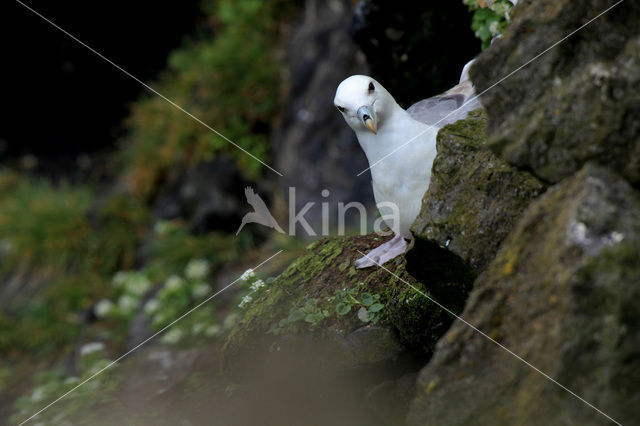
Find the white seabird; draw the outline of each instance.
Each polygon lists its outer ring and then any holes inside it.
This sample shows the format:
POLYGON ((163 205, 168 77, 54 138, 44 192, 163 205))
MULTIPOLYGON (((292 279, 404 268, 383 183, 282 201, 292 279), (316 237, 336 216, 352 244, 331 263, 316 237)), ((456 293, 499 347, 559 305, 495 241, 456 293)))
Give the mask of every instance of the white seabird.
POLYGON ((438 130, 445 125, 466 117, 469 112, 481 106, 475 94, 473 85, 468 76, 470 61, 464 68, 458 85, 440 95, 420 101, 405 111, 396 102, 391 94, 379 83, 369 76, 357 75, 346 78, 337 88, 334 103, 348 124, 355 132, 360 145, 366 154, 371 172, 374 197, 382 218, 394 233, 394 237, 355 262, 356 268, 364 268, 385 262, 406 252, 411 238, 410 227, 419 213, 423 196, 429 185, 432 167, 436 154, 436 138, 438 130))

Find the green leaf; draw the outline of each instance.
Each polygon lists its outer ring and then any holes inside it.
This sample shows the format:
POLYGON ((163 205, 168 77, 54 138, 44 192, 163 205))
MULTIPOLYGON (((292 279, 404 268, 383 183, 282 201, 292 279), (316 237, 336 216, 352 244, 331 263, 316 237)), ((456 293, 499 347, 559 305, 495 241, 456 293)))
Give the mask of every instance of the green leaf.
POLYGON ((301 309, 295 309, 290 313, 288 318, 289 322, 295 322, 300 320, 305 317, 305 312, 301 309))
POLYGON ((376 302, 368 308, 368 311, 371 312, 377 312, 381 310, 384 306, 383 304, 379 303, 376 302))
POLYGON ((374 297, 370 294, 371 293, 366 292, 361 295, 361 301, 363 305, 368 306, 372 305, 375 301, 374 297))
POLYGON ((317 304, 317 300, 315 298, 311 298, 306 301, 305 308, 309 310, 313 310, 315 308, 317 304))
POLYGON ((341 315, 346 315, 351 309, 351 305, 350 305, 346 303, 342 302, 337 304, 336 309, 337 314, 343 316, 341 315))
POLYGON ((324 319, 324 315, 320 312, 316 312, 318 313, 314 313, 306 315, 305 320, 308 323, 312 323, 310 324, 316 325, 320 324, 324 319))
POLYGON ((370 321, 369 313, 368 312, 366 308, 362 307, 359 310, 357 315, 360 320, 365 323, 370 321))

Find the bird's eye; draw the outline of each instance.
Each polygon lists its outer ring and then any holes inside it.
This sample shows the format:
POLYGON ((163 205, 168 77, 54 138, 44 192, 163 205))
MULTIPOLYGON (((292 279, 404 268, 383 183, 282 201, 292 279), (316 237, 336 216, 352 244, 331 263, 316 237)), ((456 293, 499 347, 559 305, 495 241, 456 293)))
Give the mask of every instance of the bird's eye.
POLYGON ((370 82, 368 88, 369 92, 371 92, 375 91, 375 87, 373 83, 374 82, 370 82))
POLYGON ((344 107, 340 106, 336 106, 339 111, 343 113, 347 110, 344 107))

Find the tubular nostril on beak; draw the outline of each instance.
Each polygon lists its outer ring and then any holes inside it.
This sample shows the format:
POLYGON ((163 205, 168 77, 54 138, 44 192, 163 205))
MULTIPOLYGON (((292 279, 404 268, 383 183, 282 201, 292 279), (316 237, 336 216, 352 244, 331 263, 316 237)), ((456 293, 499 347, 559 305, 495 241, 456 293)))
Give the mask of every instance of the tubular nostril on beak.
POLYGON ((377 132, 376 124, 373 115, 372 107, 366 105, 361 107, 357 111, 358 116, 362 122, 372 133, 376 134, 377 132))

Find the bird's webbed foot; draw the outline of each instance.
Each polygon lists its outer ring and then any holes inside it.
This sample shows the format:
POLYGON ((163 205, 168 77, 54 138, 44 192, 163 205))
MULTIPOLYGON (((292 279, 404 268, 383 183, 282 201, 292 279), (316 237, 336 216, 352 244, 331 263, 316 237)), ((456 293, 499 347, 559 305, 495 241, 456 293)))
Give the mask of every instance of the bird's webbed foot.
POLYGON ((394 258, 405 253, 409 245, 405 239, 400 235, 396 234, 392 239, 372 250, 361 258, 355 261, 355 269, 361 269, 377 265, 381 265, 394 258))

